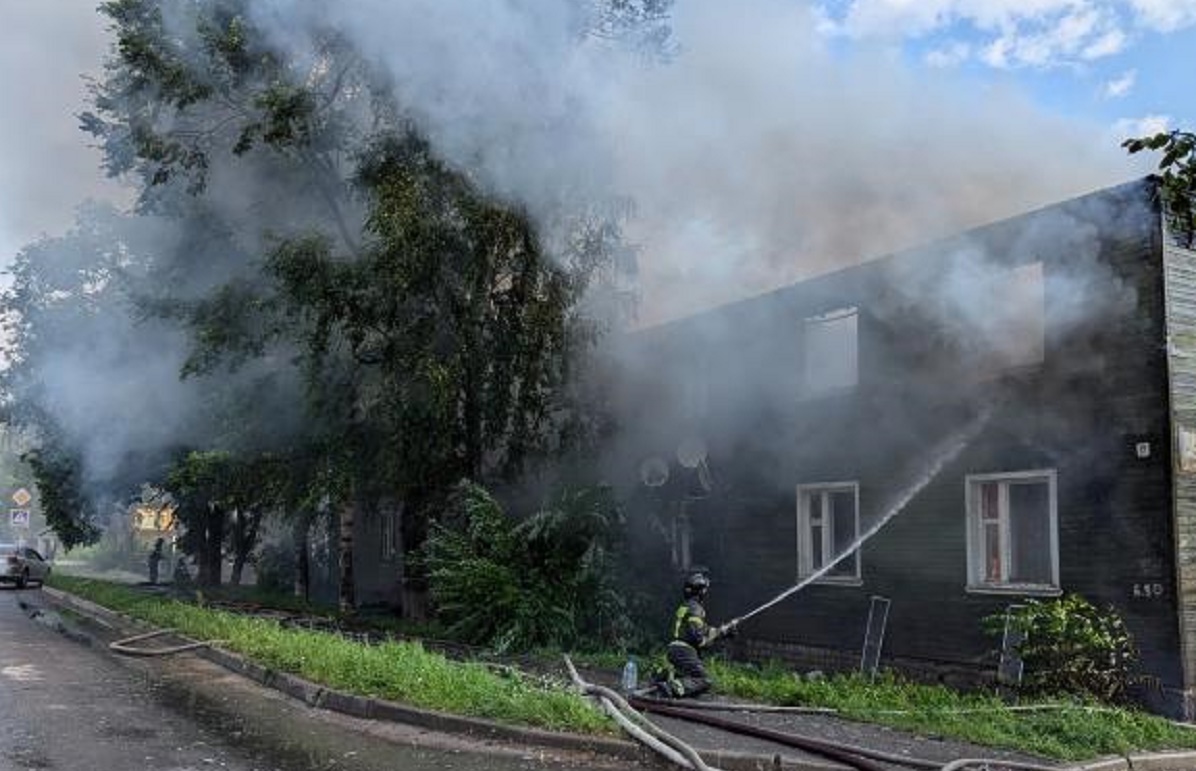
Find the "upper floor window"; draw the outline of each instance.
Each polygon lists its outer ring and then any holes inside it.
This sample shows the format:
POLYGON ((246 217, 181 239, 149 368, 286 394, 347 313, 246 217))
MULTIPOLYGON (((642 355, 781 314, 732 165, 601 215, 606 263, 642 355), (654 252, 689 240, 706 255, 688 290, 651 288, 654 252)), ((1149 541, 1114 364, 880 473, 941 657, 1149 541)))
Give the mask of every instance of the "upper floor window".
POLYGON ((966 497, 968 528, 968 588, 977 591, 1007 591, 1023 593, 1056 593, 1059 589, 1059 573, 1056 492, 1056 476, 1053 470, 971 475, 966 479, 966 497))
MULTIPOLYGON (((800 577, 809 576, 831 563, 854 546, 859 534, 858 484, 854 482, 800 485, 797 489, 798 539, 798 564, 800 577)), ((856 583, 860 578, 860 561, 858 549, 831 567, 822 580, 856 583)))
POLYGON ((853 307, 839 309, 820 315, 804 319, 802 323, 802 396, 810 397, 854 387, 858 381, 858 309, 853 307))
POLYGON ((1045 305, 1043 263, 1034 262, 1013 268, 1005 275, 993 278, 993 283, 985 289, 982 297, 967 300, 980 303, 979 311, 986 317, 982 324, 984 351, 980 369, 987 374, 996 374, 1002 370, 1043 363, 1045 348, 1045 305))

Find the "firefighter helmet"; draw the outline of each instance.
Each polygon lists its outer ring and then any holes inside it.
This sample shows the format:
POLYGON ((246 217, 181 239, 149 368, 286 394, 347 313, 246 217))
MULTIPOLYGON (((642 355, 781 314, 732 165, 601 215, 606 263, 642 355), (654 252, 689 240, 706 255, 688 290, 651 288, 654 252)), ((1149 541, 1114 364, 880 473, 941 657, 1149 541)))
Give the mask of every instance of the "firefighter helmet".
POLYGON ((701 597, 706 594, 710 586, 710 580, 704 573, 698 572, 694 572, 687 577, 684 584, 684 593, 687 598, 694 597, 701 597))

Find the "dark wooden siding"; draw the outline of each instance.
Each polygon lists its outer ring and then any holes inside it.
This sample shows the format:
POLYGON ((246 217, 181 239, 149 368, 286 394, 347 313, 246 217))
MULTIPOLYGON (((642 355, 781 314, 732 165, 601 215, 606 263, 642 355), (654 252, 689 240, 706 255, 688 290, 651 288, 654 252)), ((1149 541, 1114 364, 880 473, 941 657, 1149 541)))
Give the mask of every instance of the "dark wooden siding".
MULTIPOLYGON (((702 416, 700 431, 711 437, 711 463, 722 482, 718 494, 694 506, 695 560, 716 572, 711 614, 717 618, 740 614, 793 584, 796 577, 796 484, 858 480, 864 524, 905 486, 933 446, 966 425, 983 405, 993 415, 975 440, 934 478, 885 529, 863 547, 861 586, 814 585, 745 625, 745 635, 770 644, 860 650, 870 595, 884 595, 892 600, 885 656, 988 667, 996 641, 982 633, 981 620, 1020 598, 967 592, 965 477, 970 474, 1041 469, 1056 470, 1061 588, 1120 610, 1142 648, 1145 669, 1171 690, 1181 688, 1171 504, 1171 460, 1161 245, 1149 182, 1117 188, 972 232, 950 242, 866 264, 651 332, 644 340, 657 362, 685 357, 681 352, 700 347, 706 364, 692 371, 741 372, 720 391, 719 375, 712 375, 713 404, 702 416), (993 264, 1043 263, 1048 318, 1044 362, 994 377, 972 378, 958 368, 957 351, 929 326, 934 320, 894 288, 930 280, 961 253, 979 246, 993 264), (860 308, 859 385, 848 393, 807 401, 795 397, 794 381, 774 374, 798 368, 797 344, 787 327, 808 316, 848 304, 860 308), (1138 458, 1134 448, 1143 441, 1151 446, 1150 457, 1138 458), (751 384, 754 371, 769 372, 768 382, 751 384)), ((694 429, 694 424, 655 412, 637 417, 663 437, 694 429)), ((1196 539, 1196 498, 1192 498, 1191 533, 1196 539)), ((1189 614, 1196 632, 1196 598, 1189 614)), ((1196 396, 1196 370, 1187 376, 1196 396)))

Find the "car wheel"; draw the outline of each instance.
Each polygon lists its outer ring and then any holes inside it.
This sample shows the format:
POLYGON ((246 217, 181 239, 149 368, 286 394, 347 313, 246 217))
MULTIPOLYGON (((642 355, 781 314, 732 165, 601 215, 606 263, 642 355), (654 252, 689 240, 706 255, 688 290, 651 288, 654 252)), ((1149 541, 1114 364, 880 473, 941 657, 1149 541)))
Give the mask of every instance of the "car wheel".
POLYGON ((29 575, 28 570, 24 570, 17 580, 16 585, 16 589, 25 589, 28 584, 29 575))

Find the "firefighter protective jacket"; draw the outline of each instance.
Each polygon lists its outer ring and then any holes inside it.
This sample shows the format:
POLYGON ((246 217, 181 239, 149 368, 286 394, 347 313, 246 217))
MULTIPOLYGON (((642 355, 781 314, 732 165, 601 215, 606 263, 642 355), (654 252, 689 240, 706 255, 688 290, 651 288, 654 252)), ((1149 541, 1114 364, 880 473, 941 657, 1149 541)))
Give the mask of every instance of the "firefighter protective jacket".
POLYGON ((676 611, 673 626, 671 643, 683 643, 697 650, 704 648, 716 639, 718 635, 717 630, 709 625, 706 620, 706 613, 700 602, 696 599, 691 598, 680 605, 676 611))

